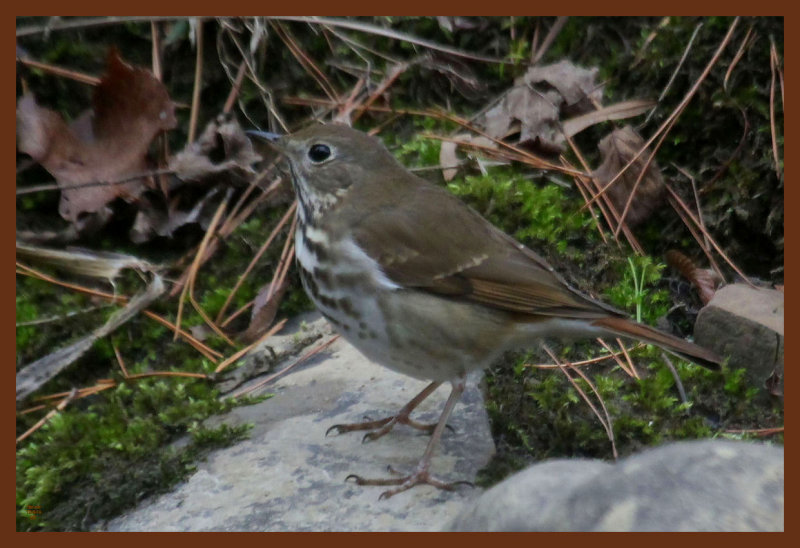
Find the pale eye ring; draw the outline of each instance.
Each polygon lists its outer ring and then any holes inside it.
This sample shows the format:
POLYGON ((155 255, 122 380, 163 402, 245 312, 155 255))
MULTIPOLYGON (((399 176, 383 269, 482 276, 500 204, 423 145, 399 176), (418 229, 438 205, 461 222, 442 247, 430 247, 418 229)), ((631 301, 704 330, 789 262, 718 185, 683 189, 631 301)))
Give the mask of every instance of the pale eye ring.
POLYGON ((321 143, 318 143, 311 146, 308 152, 308 156, 313 163, 321 163, 327 160, 331 157, 332 152, 329 146, 321 143))

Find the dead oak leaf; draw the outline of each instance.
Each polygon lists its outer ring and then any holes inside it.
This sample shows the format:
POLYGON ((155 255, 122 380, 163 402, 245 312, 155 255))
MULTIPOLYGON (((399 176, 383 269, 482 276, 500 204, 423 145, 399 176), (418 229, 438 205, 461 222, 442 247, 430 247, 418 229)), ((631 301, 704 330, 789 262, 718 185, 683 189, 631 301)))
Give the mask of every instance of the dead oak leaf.
POLYGON ((588 69, 577 66, 568 60, 564 60, 550 65, 530 67, 523 77, 524 84, 541 89, 543 83, 556 89, 561 98, 561 102, 558 106, 563 114, 575 115, 593 110, 595 105, 602 103, 603 93, 603 86, 594 82, 599 70, 596 66, 588 69))
POLYGON ((28 154, 52 174, 62 190, 59 212, 67 221, 76 222, 81 214, 98 212, 118 196, 132 201, 140 195, 146 183, 140 178, 120 184, 69 188, 86 183, 121 180, 149 169, 146 157, 149 146, 155 136, 161 131, 174 128, 177 123, 174 113, 174 106, 165 87, 147 70, 129 66, 121 60, 115 49, 109 53, 106 72, 93 94, 93 107, 68 125, 58 113, 38 105, 33 95, 27 94, 20 98, 17 107, 17 130, 19 150, 28 154))
POLYGON ((221 177, 228 182, 231 177, 248 181, 254 173, 252 165, 262 160, 261 156, 253 150, 252 143, 236 120, 229 116, 221 115, 208 124, 199 138, 173 157, 170 161, 169 168, 182 180, 200 181, 213 177, 221 177))
POLYGON ((617 175, 634 157, 644 145, 644 141, 630 125, 615 130, 600 141, 598 148, 603 158, 603 163, 594 171, 594 176, 600 186, 605 187, 614 179, 613 185, 606 192, 618 214, 622 215, 627 203, 631 202, 624 219, 628 226, 634 226, 646 220, 655 209, 662 203, 665 191, 665 186, 660 169, 655 161, 651 162, 637 186, 637 182, 650 154, 647 149, 637 158, 630 167, 614 180, 617 175))
POLYGON ((584 69, 568 61, 562 61, 551 65, 530 67, 526 74, 515 81, 515 85, 506 92, 496 104, 479 119, 479 123, 490 137, 504 139, 519 132, 518 145, 546 154, 553 155, 563 152, 565 140, 562 129, 562 119, 594 110, 602 101, 603 87, 595 82, 598 68, 584 69))

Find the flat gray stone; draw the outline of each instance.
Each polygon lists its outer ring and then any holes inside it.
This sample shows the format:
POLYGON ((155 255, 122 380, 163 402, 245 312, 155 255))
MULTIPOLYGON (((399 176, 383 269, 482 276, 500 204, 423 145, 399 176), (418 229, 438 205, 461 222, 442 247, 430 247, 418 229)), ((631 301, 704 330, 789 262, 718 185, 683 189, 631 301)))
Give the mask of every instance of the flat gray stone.
POLYGON ((484 493, 464 511, 447 528, 454 531, 531 531, 534 524, 548 521, 541 514, 563 509, 574 490, 579 488, 588 480, 613 470, 613 465, 599 460, 577 459, 554 459, 534 465, 513 475, 484 493))
MULTIPOLYGON (((266 389, 276 396, 259 404, 235 409, 224 420, 231 423, 246 422, 256 423, 248 440, 212 453, 205 462, 199 463, 196 473, 169 493, 154 498, 106 524, 106 530, 119 531, 414 531, 439 530, 481 491, 467 486, 451 493, 420 485, 386 500, 377 500, 385 487, 359 486, 344 480, 351 472, 367 477, 387 477, 387 465, 406 473, 415 467, 424 450, 429 437, 403 424, 378 440, 362 444, 363 431, 325 437, 326 430, 334 424, 381 418, 397 411, 427 384, 372 364, 341 338, 301 369, 294 371, 266 389)), ((494 449, 481 393, 476 385, 479 377, 472 377, 449 422, 456 432, 446 431, 432 464, 433 474, 447 481, 474 480, 476 472, 489 461, 494 449)), ((425 422, 436 422, 450 388, 442 386, 412 416, 425 422)), ((279 346, 285 348, 308 334, 308 328, 299 335, 288 335, 279 346)), ((320 329, 325 320, 316 320, 309 329, 320 329)))
POLYGON ((775 394, 783 392, 784 346, 784 294, 777 290, 751 287, 744 284, 730 284, 717 291, 710 303, 699 312, 693 335, 697 343, 710 349, 723 356, 730 356, 730 365, 736 368, 745 368, 752 383, 763 388, 766 381, 770 379, 769 389, 775 394))
POLYGON ((616 465, 584 460, 555 460, 534 465, 508 478, 482 495, 449 524, 448 529, 455 531, 782 531, 784 527, 784 453, 782 447, 751 443, 719 440, 703 440, 668 444, 621 460, 616 465))

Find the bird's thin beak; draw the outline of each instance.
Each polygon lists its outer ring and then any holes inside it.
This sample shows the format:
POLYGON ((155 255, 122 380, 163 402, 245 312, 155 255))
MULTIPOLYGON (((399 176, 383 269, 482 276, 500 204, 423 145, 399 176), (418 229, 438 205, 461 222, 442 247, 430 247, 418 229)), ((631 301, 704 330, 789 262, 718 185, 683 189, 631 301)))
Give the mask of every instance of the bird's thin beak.
POLYGON ((251 136, 253 136, 267 141, 276 148, 281 151, 285 150, 281 142, 283 136, 276 133, 262 131, 250 130, 246 130, 245 133, 251 136))

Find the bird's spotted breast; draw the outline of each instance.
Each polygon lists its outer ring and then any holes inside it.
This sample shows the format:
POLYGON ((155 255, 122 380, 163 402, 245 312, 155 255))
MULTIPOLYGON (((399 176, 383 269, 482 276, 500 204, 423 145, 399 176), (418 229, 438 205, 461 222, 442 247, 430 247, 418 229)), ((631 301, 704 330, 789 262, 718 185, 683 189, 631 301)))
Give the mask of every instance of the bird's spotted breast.
POLYGON ((326 232, 309 224, 298 225, 295 236, 296 256, 302 283, 306 292, 326 319, 346 338, 364 353, 376 360, 380 349, 386 345, 386 328, 384 316, 379 304, 379 294, 384 291, 393 291, 398 287, 385 277, 376 263, 350 240, 332 240, 326 232))

